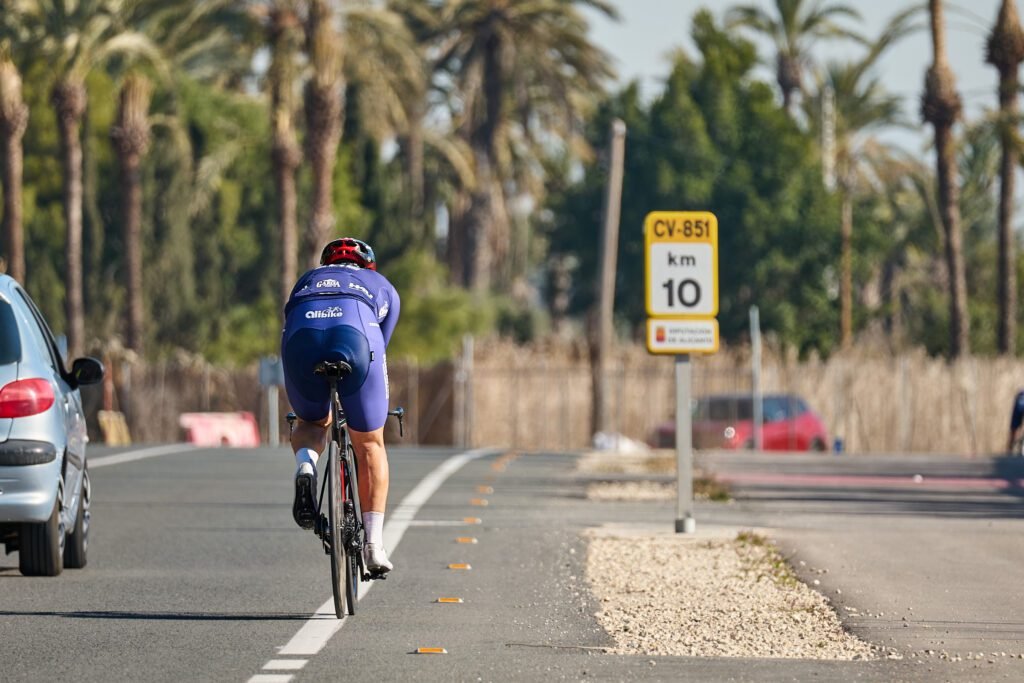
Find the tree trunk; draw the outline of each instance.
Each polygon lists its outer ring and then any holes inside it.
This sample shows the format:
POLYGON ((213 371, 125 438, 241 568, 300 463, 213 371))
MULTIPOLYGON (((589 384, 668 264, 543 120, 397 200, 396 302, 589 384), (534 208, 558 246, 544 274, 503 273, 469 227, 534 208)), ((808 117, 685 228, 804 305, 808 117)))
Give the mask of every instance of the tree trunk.
POLYGON ((939 206, 945 232, 945 247, 949 286, 950 356, 956 358, 970 354, 968 305, 965 270, 962 250, 959 202, 959 188, 957 184, 955 150, 952 130, 961 113, 961 100, 956 90, 954 77, 947 60, 942 0, 929 0, 932 39, 934 48, 934 62, 927 72, 921 110, 923 119, 934 126, 937 157, 937 174, 939 206))
POLYGON ((423 115, 418 104, 410 113, 409 128, 402 142, 404 165, 404 171, 408 193, 409 222, 412 227, 417 245, 428 246, 430 242, 427 228, 429 224, 425 211, 424 145, 422 123, 423 115))
POLYGON ((494 274, 506 266, 510 230, 498 160, 498 142, 502 128, 505 91, 505 53, 500 38, 493 33, 485 43, 483 59, 483 111, 474 113, 470 141, 475 161, 476 185, 470 196, 470 203, 466 218, 465 233, 467 284, 474 292, 488 292, 494 283, 494 274))
POLYGON ((1014 354, 1016 350, 1017 279, 1013 223, 1016 167, 1019 156, 1016 146, 1015 133, 1017 129, 1018 103, 1017 95, 1019 66, 1024 59, 1024 33, 1014 0, 1003 0, 997 20, 988 39, 986 61, 999 70, 1000 129, 1002 150, 1001 179, 999 213, 998 297, 999 308, 998 347, 1001 354, 1014 354))
POLYGON ((469 287, 468 269, 467 265, 468 257, 467 233, 468 227, 468 212, 471 199, 465 190, 458 192, 451 203, 449 211, 448 229, 446 243, 447 262, 451 279, 453 283, 465 288, 469 287))
POLYGON ((852 243, 853 221, 852 189, 847 181, 841 185, 841 272, 840 287, 841 329, 840 344, 843 349, 849 348, 852 343, 853 326, 852 317, 853 304, 852 283, 852 243))
POLYGON ((296 171, 301 161, 301 154, 293 124, 294 103, 293 92, 293 83, 295 76, 293 29, 297 24, 295 15, 282 8, 275 8, 271 14, 270 37, 272 60, 269 72, 271 83, 272 162, 277 202, 277 217, 281 238, 281 307, 285 305, 297 278, 298 237, 297 216, 296 171))
POLYGON ((63 208, 66 230, 65 244, 66 264, 65 296, 66 330, 69 359, 82 355, 84 347, 84 320, 82 258, 82 206, 83 198, 81 121, 86 109, 87 93, 83 83, 75 80, 61 79, 54 86, 52 97, 57 117, 63 179, 62 188, 63 208))
POLYGON ((967 292, 960 223, 959 188, 957 183, 955 151, 952 130, 952 126, 936 126, 937 164, 940 208, 946 229, 946 258, 950 289, 950 350, 952 357, 957 358, 970 354, 967 292))
POLYGON ((141 162, 149 143, 150 133, 148 114, 150 99, 150 85, 143 76, 132 74, 127 77, 121 89, 117 123, 110 131, 118 155, 121 174, 121 202, 126 270, 128 315, 127 346, 139 354, 143 354, 145 327, 143 270, 141 162))
POLYGON ((22 97, 21 79, 12 61, 0 61, 0 152, 2 156, 0 172, 0 183, 3 189, 4 207, 3 218, 0 224, 4 237, 4 250, 8 261, 7 272, 18 281, 24 283, 25 271, 23 232, 23 156, 22 139, 27 126, 29 111, 22 97))
POLYGON ((1017 279, 1013 222, 1015 191, 1015 178, 1018 158, 1011 121, 1016 120, 1018 110, 1016 92, 1017 85, 1016 68, 1012 76, 1003 79, 1000 96, 1003 122, 1002 138, 1003 154, 1002 158, 999 215, 998 299, 999 307, 998 347, 1001 354, 1015 354, 1016 346, 1017 279))
POLYGON ((330 238, 335 222, 333 203, 333 176, 341 135, 343 106, 341 36, 333 29, 331 8, 322 0, 313 0, 310 6, 307 27, 307 48, 313 68, 313 74, 305 88, 305 111, 307 122, 308 150, 313 178, 311 216, 306 249, 310 265, 318 264, 321 249, 330 238))

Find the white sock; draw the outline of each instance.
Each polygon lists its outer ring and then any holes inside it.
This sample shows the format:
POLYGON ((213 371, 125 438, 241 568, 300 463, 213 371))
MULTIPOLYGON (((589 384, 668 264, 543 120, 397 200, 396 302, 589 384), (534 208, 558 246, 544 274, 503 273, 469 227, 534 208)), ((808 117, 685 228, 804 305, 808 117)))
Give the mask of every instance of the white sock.
POLYGON ((383 540, 383 535, 384 513, 378 512, 364 512, 362 515, 366 536, 366 543, 382 544, 383 540))
POLYGON ((316 467, 319 455, 315 450, 308 448, 300 448, 295 454, 296 464, 299 469, 303 469, 303 465, 307 463, 309 464, 314 472, 316 471, 316 467))

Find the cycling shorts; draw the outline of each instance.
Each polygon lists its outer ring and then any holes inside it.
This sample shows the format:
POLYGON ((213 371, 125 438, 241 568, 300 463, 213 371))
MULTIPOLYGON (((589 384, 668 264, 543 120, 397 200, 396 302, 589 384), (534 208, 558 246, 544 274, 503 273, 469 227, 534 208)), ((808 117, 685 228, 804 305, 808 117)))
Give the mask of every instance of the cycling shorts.
POLYGON ((1015 399, 1013 410, 1011 418, 1011 423, 1010 427, 1011 431, 1016 431, 1024 421, 1024 391, 1018 393, 1015 399))
POLYGON ((326 380, 314 374, 315 365, 322 361, 345 361, 352 366, 354 372, 339 383, 339 392, 343 411, 351 428, 361 432, 374 431, 384 426, 389 405, 389 390, 384 339, 373 310, 362 301, 349 297, 315 297, 296 306, 288 313, 282 338, 282 353, 286 391, 293 410, 300 419, 311 422, 320 422, 330 413, 330 389, 326 380))

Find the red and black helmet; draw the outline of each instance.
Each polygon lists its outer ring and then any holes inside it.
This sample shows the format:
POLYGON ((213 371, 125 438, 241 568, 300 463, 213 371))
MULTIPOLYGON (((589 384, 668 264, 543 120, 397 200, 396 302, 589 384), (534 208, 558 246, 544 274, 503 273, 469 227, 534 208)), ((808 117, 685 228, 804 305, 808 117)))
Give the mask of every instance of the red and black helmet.
POLYGON ((345 262, 350 262, 367 269, 376 270, 377 266, 374 250, 366 242, 354 238, 346 237, 334 240, 327 244, 323 249, 320 260, 320 265, 330 265, 345 262))

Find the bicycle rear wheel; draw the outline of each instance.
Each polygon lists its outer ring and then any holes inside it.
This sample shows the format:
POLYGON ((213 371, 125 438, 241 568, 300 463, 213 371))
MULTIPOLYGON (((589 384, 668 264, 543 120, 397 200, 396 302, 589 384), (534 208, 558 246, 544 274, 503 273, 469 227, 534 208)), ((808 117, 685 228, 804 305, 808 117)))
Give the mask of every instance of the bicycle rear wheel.
POLYGON ((344 538, 344 523, 342 502, 340 453, 337 442, 331 440, 328 449, 329 464, 327 473, 328 479, 328 519, 330 527, 330 549, 333 597, 336 616, 339 620, 345 616, 345 589, 343 585, 346 581, 347 569, 344 538))

